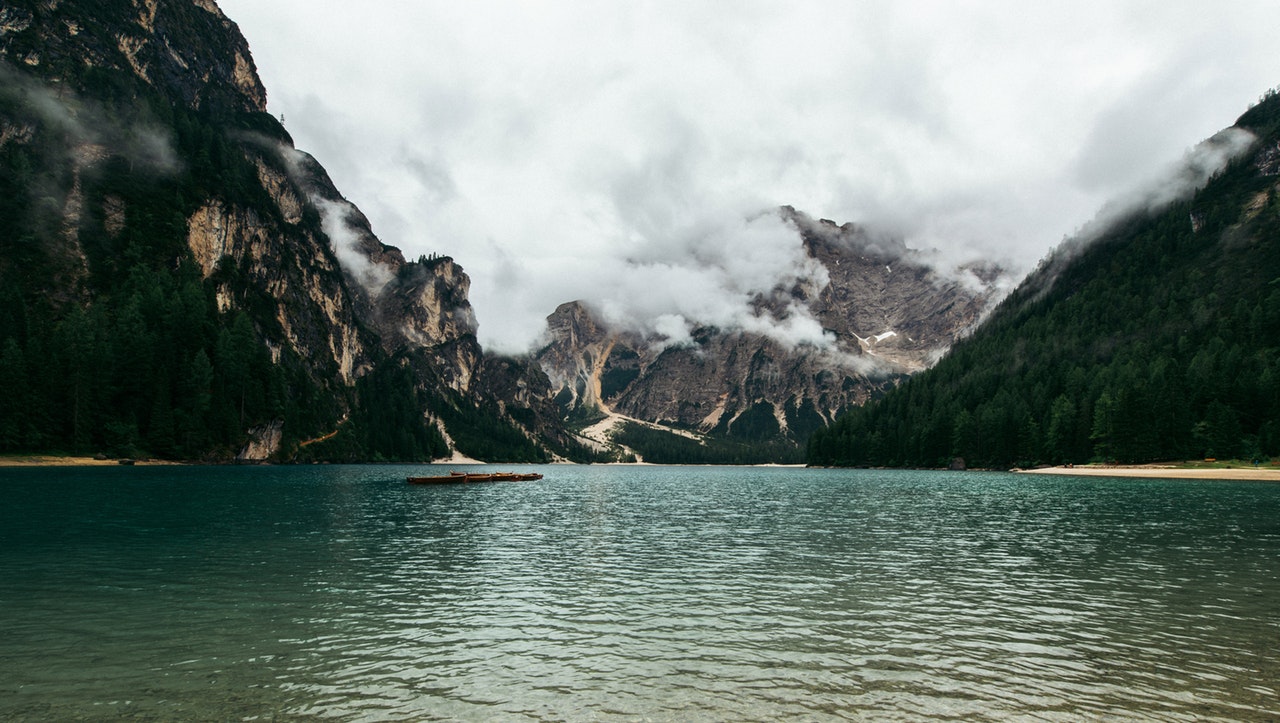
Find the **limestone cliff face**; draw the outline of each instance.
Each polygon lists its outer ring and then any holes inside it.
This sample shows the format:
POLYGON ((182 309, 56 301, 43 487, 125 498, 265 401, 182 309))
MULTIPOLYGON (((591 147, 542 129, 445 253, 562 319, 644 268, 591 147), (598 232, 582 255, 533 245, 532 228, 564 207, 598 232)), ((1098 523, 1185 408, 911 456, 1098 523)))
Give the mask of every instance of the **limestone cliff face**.
POLYGON ((592 410, 609 411, 644 421, 712 432, 730 432, 737 417, 762 402, 770 405, 780 429, 797 440, 830 421, 843 409, 865 402, 869 395, 890 384, 897 371, 874 371, 859 354, 809 347, 789 348, 766 336, 740 331, 724 332, 707 326, 693 330, 693 344, 665 347, 651 343, 635 333, 610 330, 579 301, 562 305, 548 318, 549 342, 536 356, 553 387, 558 403, 567 410, 592 410))
POLYGON ((256 169, 260 186, 274 206, 265 215, 250 208, 231 208, 216 198, 189 219, 188 246, 206 274, 217 284, 219 304, 228 309, 245 307, 256 299, 271 299, 274 323, 265 330, 281 332, 277 342, 313 362, 319 371, 334 370, 347 386, 369 371, 379 358, 407 355, 416 360, 424 387, 441 387, 466 398, 481 400, 485 393, 475 380, 483 365, 483 352, 475 338, 477 323, 468 296, 471 280, 449 256, 407 261, 399 249, 382 243, 358 208, 343 197, 319 162, 286 142, 252 137, 242 147, 256 169), (218 273, 228 268, 240 270, 237 274, 218 273))
POLYGON ((474 342, 477 326, 474 313, 468 299, 470 279, 449 256, 399 265, 394 277, 383 287, 374 305, 374 319, 385 349, 392 352, 404 349, 427 350, 441 374, 441 379, 451 390, 469 394, 481 357, 480 347, 474 342))
POLYGON ((901 376, 928 367, 998 299, 1003 275, 999 269, 942 271, 933 267, 925 256, 910 251, 899 242, 876 241, 855 225, 816 221, 789 207, 779 213, 797 229, 810 256, 822 264, 830 280, 825 286, 802 285, 756 300, 759 315, 777 313, 799 300, 831 337, 829 346, 787 346, 767 336, 738 330, 695 329, 691 345, 663 346, 629 331, 611 329, 580 302, 564 303, 548 319, 548 342, 536 355, 564 409, 599 409, 650 422, 729 433, 742 413, 767 404, 783 433, 798 441, 851 406, 860 405, 901 376))
POLYGON ((848 223, 839 226, 828 220, 816 221, 787 207, 783 213, 800 232, 808 254, 822 263, 831 280, 809 304, 810 311, 842 342, 859 347, 863 352, 913 373, 932 365, 957 337, 971 328, 1006 290, 1011 281, 1000 267, 975 265, 952 269, 941 268, 926 254, 909 249, 898 239, 874 237, 860 226, 848 223))
POLYGON ((549 343, 539 353, 537 358, 553 387, 558 390, 565 406, 597 408, 602 405, 601 381, 614 346, 621 335, 612 333, 579 301, 563 303, 547 318, 549 343))
POLYGON ((760 402, 770 405, 780 428, 804 437, 818 425, 829 423, 839 411, 865 402, 871 393, 888 385, 892 376, 878 372, 869 374, 866 369, 838 352, 806 348, 789 349, 766 337, 743 332, 725 333, 703 328, 694 334, 695 345, 667 348, 640 371, 637 380, 616 395, 615 410, 636 418, 693 427, 706 431, 730 431, 738 416, 760 402))
POLYGON ((188 218, 188 245, 206 278, 213 277, 218 305, 223 312, 270 304, 272 324, 260 323, 275 346, 278 361, 278 349, 287 346, 312 363, 335 371, 345 385, 370 369, 369 338, 358 322, 356 305, 347 290, 337 262, 330 255, 309 253, 321 245, 313 235, 295 228, 292 233, 262 218, 255 209, 236 207, 214 198, 188 218))

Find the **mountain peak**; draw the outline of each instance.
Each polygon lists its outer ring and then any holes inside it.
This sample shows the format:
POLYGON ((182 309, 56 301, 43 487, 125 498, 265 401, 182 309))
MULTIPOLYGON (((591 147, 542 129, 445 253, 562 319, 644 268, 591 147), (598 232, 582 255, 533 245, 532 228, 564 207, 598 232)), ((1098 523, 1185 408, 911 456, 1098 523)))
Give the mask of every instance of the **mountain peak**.
POLYGON ((593 421, 598 413, 733 439, 771 429, 770 443, 802 444, 810 432, 885 389, 903 375, 929 366, 1000 298, 1005 273, 994 265, 978 266, 963 280, 946 276, 929 264, 930 259, 907 248, 900 240, 876 237, 856 224, 813 219, 789 206, 779 214, 795 228, 810 259, 821 269, 824 283, 775 289, 756 298, 753 307, 762 329, 693 327, 685 340, 676 344, 632 330, 613 327, 581 301, 562 304, 547 318, 548 342, 536 355, 567 415, 593 421), (824 344, 789 344, 762 328, 786 323, 796 313, 818 322, 824 331, 824 344))

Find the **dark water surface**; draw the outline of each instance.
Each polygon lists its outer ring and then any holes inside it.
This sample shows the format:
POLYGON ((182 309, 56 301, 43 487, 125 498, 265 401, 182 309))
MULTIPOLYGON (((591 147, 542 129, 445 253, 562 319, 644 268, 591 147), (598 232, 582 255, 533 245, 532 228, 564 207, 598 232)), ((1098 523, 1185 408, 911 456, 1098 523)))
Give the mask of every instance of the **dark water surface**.
POLYGON ((10 469, 0 471, 0 719, 675 720, 1079 720, 1263 720, 1280 718, 1280 484, 1064 478, 968 473, 719 468, 549 467, 542 482, 436 487, 406 486, 408 467, 183 468, 10 469))

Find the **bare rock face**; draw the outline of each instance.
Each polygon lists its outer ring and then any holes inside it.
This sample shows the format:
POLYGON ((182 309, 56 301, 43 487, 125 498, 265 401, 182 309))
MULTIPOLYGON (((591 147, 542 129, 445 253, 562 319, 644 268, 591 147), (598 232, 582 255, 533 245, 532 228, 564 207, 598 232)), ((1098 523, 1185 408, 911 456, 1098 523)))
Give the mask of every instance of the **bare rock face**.
POLYGON ((425 350, 440 380, 456 392, 467 393, 481 356, 478 345, 457 343, 475 336, 476 320, 468 298, 470 279, 448 256, 408 262, 397 248, 382 243, 374 234, 367 218, 337 190, 327 173, 314 158, 286 144, 263 142, 244 146, 255 163, 262 188, 274 203, 279 218, 264 221, 252 213, 229 212, 215 202, 191 217, 189 245, 208 277, 220 263, 245 269, 236 282, 242 284, 246 275, 277 303, 276 320, 288 343, 305 357, 331 360, 346 384, 363 375, 378 352, 388 355, 425 350), (323 331, 318 343, 297 332, 299 321, 323 331))
POLYGON ((264 462, 270 459, 280 451, 282 439, 283 423, 280 419, 249 430, 248 434, 249 440, 236 455, 236 462, 264 462))
POLYGON ((68 58, 87 67, 128 70, 155 89, 193 109, 207 108, 221 111, 262 112, 266 110, 266 91, 258 76, 248 46, 235 23, 228 19, 213 1, 179 2, 160 0, 138 0, 103 2, 96 0, 63 0, 59 2, 17 3, 0 7, 0 45, 23 33, 36 35, 20 40, 20 49, 8 54, 17 62, 31 67, 68 68, 68 58))
POLYGON ((740 415, 762 402, 771 406, 780 431, 796 439, 804 438, 814 429, 830 422, 842 409, 864 402, 871 393, 891 383, 894 372, 868 374, 859 356, 810 347, 788 348, 770 337, 742 331, 724 332, 707 326, 693 330, 693 344, 665 347, 648 342, 635 333, 610 331, 580 301, 562 305, 548 319, 550 342, 536 355, 562 407, 570 411, 578 409, 611 412, 650 422, 710 432, 729 432, 740 415))
MULTIPOLYGON (((537 359, 553 387, 563 398, 565 406, 599 408, 602 402, 601 378, 610 359, 612 350, 620 335, 609 332, 580 301, 563 303, 548 318, 548 337, 552 341, 539 352, 537 359)), ((615 364, 622 358, 633 359, 636 353, 627 346, 627 351, 621 350, 615 364)))
POLYGON ((798 442, 851 406, 859 405, 903 376, 928 367, 998 299, 1004 275, 1000 269, 963 269, 944 272, 897 240, 875 240, 858 226, 813 220, 789 207, 779 213, 796 228, 809 255, 823 265, 830 280, 825 286, 804 283, 756 300, 756 312, 762 317, 784 313, 788 305, 799 301, 823 326, 831 342, 825 346, 788 346, 768 336, 739 330, 704 327, 693 330, 691 344, 668 346, 630 331, 610 328, 582 302, 565 303, 548 317, 547 344, 535 355, 563 409, 618 413, 643 421, 732 435, 735 423, 748 410, 770 409, 780 434, 798 442))
POLYGON ((439 346, 476 333, 477 326, 474 313, 468 298, 471 280, 449 256, 413 263, 401 264, 394 279, 381 290, 378 302, 378 327, 383 335, 384 344, 393 350, 402 346, 415 347, 439 346))
MULTIPOLYGON (((377 344, 360 325, 358 299, 350 294, 340 264, 333 255, 323 253, 324 242, 315 231, 304 226, 263 217, 257 210, 211 199, 188 218, 188 246, 206 278, 212 278, 220 311, 255 309, 261 329, 277 348, 290 348, 322 374, 334 373, 345 384, 350 384, 372 366, 371 347, 377 344), (260 313, 270 307, 272 323, 266 323, 260 313)), ((264 187, 277 203, 287 208, 297 202, 295 190, 286 186, 264 187)))
POLYGON ((788 349, 771 338, 744 332, 725 333, 706 327, 695 332, 693 346, 670 347, 664 350, 614 398, 614 409, 635 418, 710 431, 730 431, 738 416, 759 403, 769 404, 781 430, 802 439, 816 427, 830 422, 841 410, 864 403, 871 393, 889 384, 894 375, 861 370, 858 362, 833 352, 811 348, 788 349))
POLYGON ((926 255, 908 248, 898 239, 875 237, 861 227, 848 223, 839 226, 828 220, 815 221, 787 207, 783 212, 801 233, 807 252, 826 267, 831 282, 808 304, 811 311, 843 344, 855 345, 864 352, 913 373, 929 367, 999 299, 1008 281, 1004 271, 995 265, 941 269, 926 255))

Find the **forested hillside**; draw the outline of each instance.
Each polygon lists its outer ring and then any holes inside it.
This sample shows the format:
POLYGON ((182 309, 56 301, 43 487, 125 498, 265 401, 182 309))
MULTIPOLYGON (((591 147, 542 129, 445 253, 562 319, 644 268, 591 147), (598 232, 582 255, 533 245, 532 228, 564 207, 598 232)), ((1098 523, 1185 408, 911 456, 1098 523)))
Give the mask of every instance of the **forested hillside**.
POLYGON ((321 461, 431 460, 456 451, 491 460, 548 461, 554 456, 592 458, 558 423, 544 376, 521 363, 482 356, 467 295, 470 280, 447 255, 407 262, 398 250, 381 243, 315 160, 296 150, 281 122, 266 112, 266 96, 244 38, 212 0, 22 0, 0 4, 0 452, 47 452, 223 461, 231 459, 321 461))
MULTIPOLYGON (((253 113, 244 102, 206 102, 197 108, 186 107, 121 69, 79 63, 73 49, 49 41, 38 21, 4 38, 7 59, 33 58, 38 74, 1 64, 0 119, 5 130, 0 147, 0 353, 0 450, 51 450, 188 457, 223 454, 244 442, 247 427, 284 415, 297 435, 319 432, 346 400, 318 403, 332 394, 296 371, 297 364, 274 364, 245 312, 219 313, 212 291, 186 251, 187 217, 210 195, 253 204, 261 192, 253 165, 228 139, 228 127, 288 138, 269 115, 253 113)), ((104 46, 112 41, 105 23, 83 28, 83 34, 101 33, 104 46)), ((189 39, 200 48, 217 43, 216 35, 189 39)), ((209 14, 192 6, 186 10, 196 20, 209 14)), ((229 265, 218 273, 232 276, 239 271, 229 265)))
POLYGON ((810 441, 809 462, 816 465, 944 466, 955 457, 982 467, 1101 461, 1138 462, 1206 457, 1230 458, 1280 454, 1280 148, 1280 97, 1271 92, 1236 122, 1257 139, 1189 199, 1127 215, 1095 239, 1063 244, 966 340, 958 343, 936 367, 909 379, 879 401, 850 412, 810 441))

